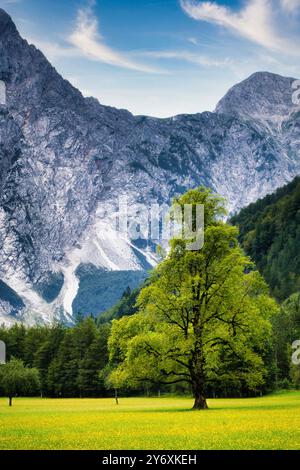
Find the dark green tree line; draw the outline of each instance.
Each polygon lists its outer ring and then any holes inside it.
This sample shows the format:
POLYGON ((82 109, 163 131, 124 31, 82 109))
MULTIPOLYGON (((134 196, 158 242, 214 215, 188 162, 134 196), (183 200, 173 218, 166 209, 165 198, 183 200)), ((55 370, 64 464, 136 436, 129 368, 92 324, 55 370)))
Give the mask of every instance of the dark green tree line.
POLYGON ((104 381, 101 377, 100 371, 105 368, 108 361, 107 345, 110 328, 109 324, 97 325, 93 318, 89 317, 80 321, 73 328, 67 328, 61 324, 50 327, 42 326, 27 328, 21 325, 16 325, 11 328, 0 327, 0 339, 6 343, 8 361, 13 358, 23 361, 26 367, 35 368, 39 373, 42 396, 60 397, 103 396, 107 393, 104 381))

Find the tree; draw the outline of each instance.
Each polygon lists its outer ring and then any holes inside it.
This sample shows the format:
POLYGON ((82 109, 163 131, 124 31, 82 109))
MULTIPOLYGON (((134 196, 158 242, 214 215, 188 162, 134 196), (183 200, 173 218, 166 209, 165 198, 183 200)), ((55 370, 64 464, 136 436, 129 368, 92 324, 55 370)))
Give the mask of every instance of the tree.
POLYGON ((74 328, 67 330, 59 346, 59 348, 56 354, 48 368, 48 372, 46 381, 48 390, 49 390, 52 396, 58 396, 71 397, 79 395, 77 384, 78 366, 79 359, 77 346, 74 332, 74 328))
POLYGON ((30 367, 34 367, 35 360, 37 351, 43 346, 48 339, 51 331, 47 326, 42 326, 38 325, 26 330, 26 334, 23 341, 24 348, 24 352, 21 359, 24 359, 24 363, 30 367))
POLYGON ((94 339, 86 350, 85 354, 79 364, 78 378, 77 380, 79 388, 81 391, 82 396, 98 396, 103 395, 105 388, 104 378, 98 373, 105 368, 108 361, 108 355, 107 342, 110 331, 110 327, 107 323, 106 325, 101 325, 95 335, 94 339))
POLYGON ((105 386, 99 377, 99 369, 103 368, 106 364, 108 354, 107 351, 107 339, 109 326, 105 325, 97 326, 93 318, 87 317, 76 324, 76 326, 67 330, 64 334, 63 338, 53 359, 48 367, 46 380, 47 388, 50 392, 52 396, 64 396, 68 397, 79 396, 98 396, 105 386))
POLYGON ((242 251, 237 242, 238 229, 223 223, 220 217, 225 212, 223 200, 204 187, 188 192, 176 201, 182 208, 186 204, 204 204, 205 224, 205 242, 202 249, 193 251, 186 249, 192 240, 172 240, 169 253, 154 271, 150 285, 142 289, 138 300, 139 312, 131 317, 113 321, 111 335, 109 340, 110 360, 119 364, 110 375, 110 382, 135 387, 146 381, 169 384, 187 382, 191 388, 194 398, 194 409, 207 409, 206 392, 208 385, 223 380, 237 388, 254 390, 263 385, 266 372, 263 362, 262 355, 271 334, 270 316, 277 310, 276 304, 269 296, 266 284, 249 259, 242 251))
MULTIPOLYGON (((112 307, 98 317, 97 322, 100 325, 109 322, 114 319, 118 319, 124 316, 132 315, 137 312, 138 309, 136 305, 137 299, 138 296, 142 287, 138 287, 130 291, 127 288, 121 299, 112 307)), ((148 284, 146 279, 146 281, 144 281, 144 285, 148 284)))
MULTIPOLYGON (((55 359, 57 355, 62 341, 65 335, 66 331, 66 327, 58 324, 48 327, 48 336, 40 347, 35 351, 34 360, 34 366, 38 368, 40 374, 41 388, 42 395, 54 396, 56 394, 54 392, 55 384, 53 381, 49 380, 48 373, 50 366, 55 359)), ((54 368, 52 365, 52 371, 54 368)))
POLYGON ((127 287, 123 293, 122 296, 122 298, 127 298, 129 297, 131 293, 131 289, 130 286, 127 286, 127 287))
POLYGON ((18 359, 13 359, 5 365, 0 366, 0 388, 3 390, 4 394, 8 396, 9 400, 9 406, 12 406, 12 401, 15 396, 19 395, 28 394, 32 394, 39 391, 40 384, 39 381, 39 374, 37 369, 32 369, 25 367, 22 361, 18 359))
POLYGON ((16 324, 13 327, 9 328, 2 326, 0 330, 0 339, 6 343, 6 349, 8 361, 12 357, 20 358, 20 359, 24 357, 24 342, 26 334, 26 329, 24 325, 16 324))

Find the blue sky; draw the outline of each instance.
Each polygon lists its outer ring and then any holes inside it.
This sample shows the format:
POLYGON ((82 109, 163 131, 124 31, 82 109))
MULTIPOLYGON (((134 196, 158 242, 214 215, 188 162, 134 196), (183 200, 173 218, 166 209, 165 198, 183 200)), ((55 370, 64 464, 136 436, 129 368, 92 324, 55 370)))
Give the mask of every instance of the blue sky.
POLYGON ((101 103, 127 109, 134 113, 163 117, 184 113, 193 113, 214 109, 217 102, 231 86, 257 70, 266 70, 288 76, 300 77, 300 0, 229 0, 206 2, 195 0, 0 0, 0 6, 10 13, 23 37, 40 48, 60 73, 82 91, 84 95, 97 97, 101 103))

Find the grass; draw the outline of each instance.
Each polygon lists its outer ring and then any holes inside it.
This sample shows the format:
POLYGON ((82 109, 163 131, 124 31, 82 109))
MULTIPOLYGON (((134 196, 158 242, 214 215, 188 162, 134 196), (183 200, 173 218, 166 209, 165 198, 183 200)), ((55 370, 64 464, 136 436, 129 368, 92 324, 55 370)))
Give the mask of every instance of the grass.
POLYGON ((0 399, 0 449, 102 449, 107 450, 128 449, 158 449, 162 450, 195 449, 300 449, 300 392, 283 392, 259 398, 239 399, 215 399, 209 400, 210 409, 206 411, 190 411, 192 400, 185 398, 121 398, 119 406, 115 406, 113 399, 59 399, 19 398, 14 400, 13 408, 9 408, 6 399, 0 399))

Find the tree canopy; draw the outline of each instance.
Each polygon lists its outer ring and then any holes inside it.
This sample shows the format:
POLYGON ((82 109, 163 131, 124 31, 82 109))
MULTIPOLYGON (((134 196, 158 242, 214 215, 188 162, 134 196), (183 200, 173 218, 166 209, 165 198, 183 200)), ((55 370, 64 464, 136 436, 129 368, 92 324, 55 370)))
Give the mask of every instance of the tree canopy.
POLYGON ((40 385, 39 374, 37 369, 25 367, 22 361, 14 358, 6 364, 0 366, 0 387, 4 393, 9 399, 9 405, 12 406, 12 401, 14 396, 36 393, 39 391, 40 385))
POLYGON ((205 222, 203 249, 193 251, 186 249, 191 240, 172 239, 169 253, 154 271, 149 285, 142 289, 138 299, 139 313, 113 322, 109 342, 110 360, 118 366, 110 373, 110 382, 116 388, 123 386, 137 387, 144 382, 168 384, 186 382, 190 387, 195 398, 194 409, 207 409, 206 394, 207 388, 212 382, 216 386, 220 381, 232 384, 238 389, 248 388, 254 390, 263 385, 266 372, 263 359, 264 353, 270 347, 271 335, 270 317, 278 310, 276 304, 269 296, 265 282, 238 245, 236 228, 228 225, 220 218, 225 212, 223 200, 204 187, 189 192, 176 200, 176 204, 204 204, 205 222))

